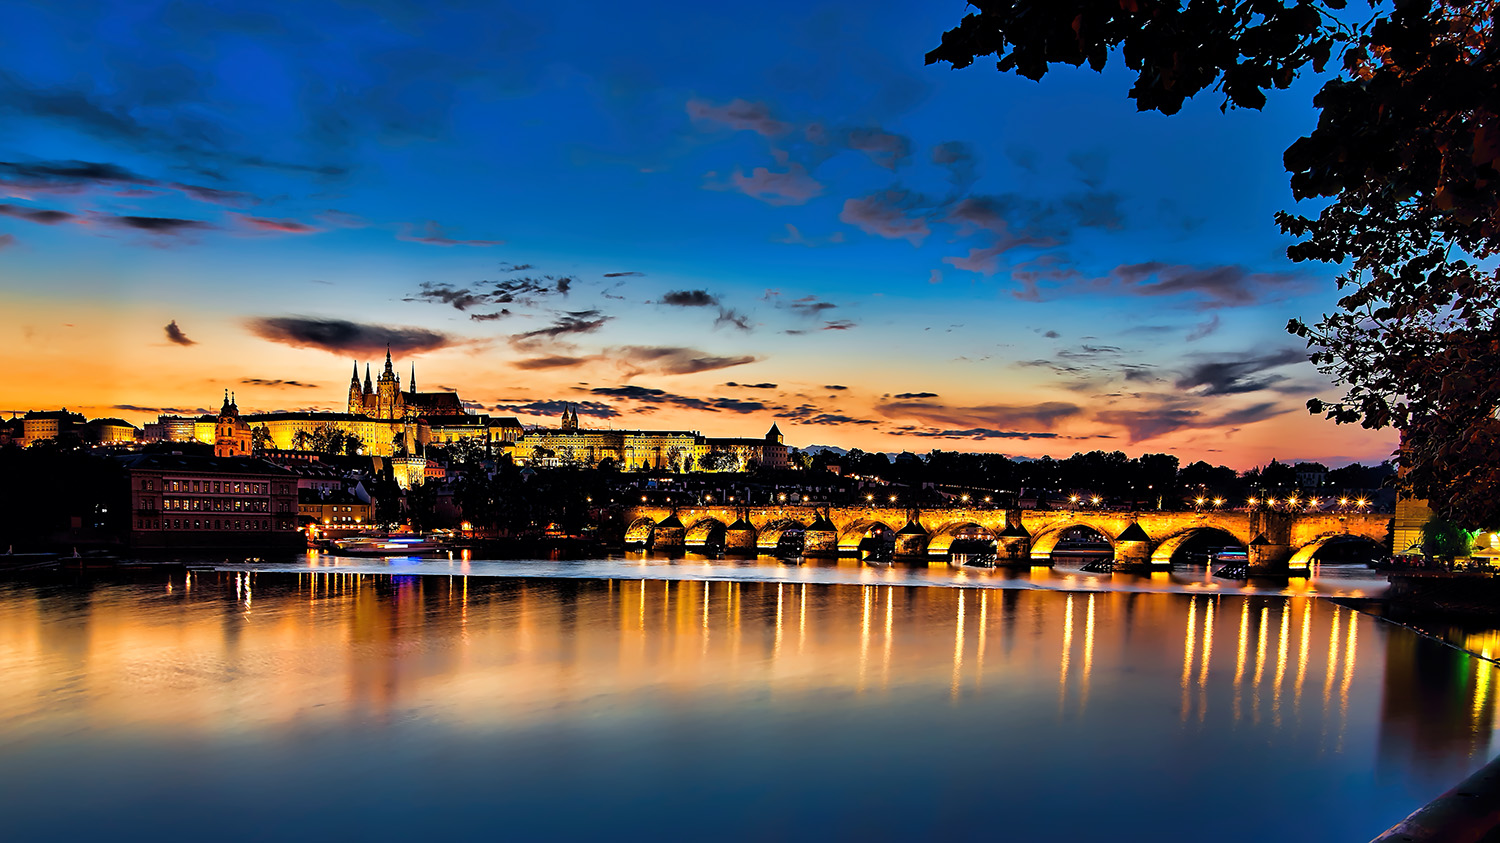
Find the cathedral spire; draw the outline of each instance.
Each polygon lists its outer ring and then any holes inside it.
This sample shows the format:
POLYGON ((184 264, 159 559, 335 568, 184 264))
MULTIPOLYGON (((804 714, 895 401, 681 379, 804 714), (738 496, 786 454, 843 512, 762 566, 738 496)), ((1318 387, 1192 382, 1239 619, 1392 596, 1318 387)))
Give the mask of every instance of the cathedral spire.
POLYGON ((412 394, 416 394, 415 368, 414 361, 411 365, 411 375, 409 383, 409 390, 412 394))
POLYGON ((393 374, 392 361, 389 342, 387 345, 387 351, 385 363, 385 374, 393 374))
POLYGON ((351 385, 358 386, 359 382, 359 377, 357 359, 353 363, 353 372, 351 381, 351 385))
POLYGON ((373 394, 373 388, 372 384, 369 364, 367 364, 363 388, 364 394, 373 394))

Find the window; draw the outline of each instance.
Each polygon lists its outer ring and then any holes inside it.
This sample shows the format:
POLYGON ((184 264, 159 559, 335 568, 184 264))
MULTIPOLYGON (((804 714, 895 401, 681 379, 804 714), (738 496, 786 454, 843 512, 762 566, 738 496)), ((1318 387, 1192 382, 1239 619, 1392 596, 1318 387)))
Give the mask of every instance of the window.
POLYGON ((201 529, 201 521, 195 519, 193 522, 194 529, 201 529))
POLYGON ((217 530, 221 528, 221 523, 219 519, 215 519, 213 523, 213 529, 217 530))
POLYGON ((213 482, 213 491, 218 494, 221 490, 220 486, 220 482, 213 482))
POLYGON ((200 481, 192 481, 192 491, 197 492, 201 491, 200 488, 200 481))

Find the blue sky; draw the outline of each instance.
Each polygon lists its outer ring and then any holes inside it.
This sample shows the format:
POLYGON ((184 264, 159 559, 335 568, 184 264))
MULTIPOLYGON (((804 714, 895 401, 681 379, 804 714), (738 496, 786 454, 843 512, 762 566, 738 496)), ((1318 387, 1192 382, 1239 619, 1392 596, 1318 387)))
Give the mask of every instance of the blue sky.
POLYGON ((922 58, 965 13, 963 4, 679 4, 297 3, 20 3, 0 41, 0 283, 11 306, 0 322, 22 370, 0 389, 0 410, 66 405, 144 422, 158 410, 204 408, 222 388, 238 389, 244 409, 340 408, 350 359, 375 359, 391 341, 400 361, 417 360, 419 387, 455 389, 477 409, 552 424, 561 403, 580 402, 585 423, 756 435, 776 421, 795 445, 822 443, 886 450, 985 450, 1032 456, 1086 450, 1169 451, 1244 468, 1270 459, 1380 460, 1394 439, 1309 418, 1301 405, 1328 389, 1282 326, 1332 307, 1332 267, 1290 265, 1271 215, 1291 203, 1280 151, 1314 124, 1311 79, 1273 97, 1264 112, 1220 111, 1217 98, 1199 98, 1174 117, 1135 113, 1123 73, 1055 70, 1039 84, 994 72, 987 61, 961 72, 922 58))

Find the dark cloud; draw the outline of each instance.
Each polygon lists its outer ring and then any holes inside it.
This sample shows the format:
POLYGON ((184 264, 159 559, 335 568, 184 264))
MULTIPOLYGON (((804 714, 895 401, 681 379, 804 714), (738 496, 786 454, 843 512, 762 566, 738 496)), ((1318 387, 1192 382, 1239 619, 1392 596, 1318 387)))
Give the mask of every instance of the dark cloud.
POLYGON ((967 144, 959 141, 952 141, 936 145, 932 152, 932 162, 949 170, 949 179, 953 184, 956 191, 962 191, 973 185, 976 180, 977 163, 971 147, 967 144))
POLYGON ((798 424, 813 425, 874 425, 879 423, 874 420, 862 419, 836 413, 827 412, 822 409, 810 404, 803 404, 796 407, 783 410, 774 414, 775 418, 782 418, 790 420, 798 424))
POLYGON ((51 225, 76 219, 74 214, 58 210, 29 208, 27 207, 8 204, 0 204, 0 215, 29 221, 47 225, 51 225))
POLYGON ((1192 266, 1150 262, 1118 266, 1103 278, 1088 278, 1054 256, 1042 256, 1047 259, 1010 274, 1023 288, 1013 293, 1017 299, 1040 302, 1076 296, 1139 297, 1171 297, 1180 299, 1183 304, 1199 311, 1266 303, 1305 293, 1315 288, 1313 280, 1301 274, 1286 272, 1254 272, 1238 265, 1192 266))
POLYGON ((178 415, 201 415, 211 411, 206 408, 149 407, 129 404, 113 404, 111 409, 133 412, 178 415))
POLYGON ((1131 445, 1183 430, 1237 427, 1271 418, 1291 411, 1272 403, 1261 403, 1217 414, 1206 413, 1200 406, 1179 396, 1144 395, 1133 398, 1132 403, 1140 408, 1102 410, 1095 415, 1096 420, 1105 424, 1124 428, 1131 445))
POLYGON ((470 320, 481 322, 497 320, 511 315, 511 311, 507 309, 493 312, 469 314, 470 320))
POLYGON ((1192 342, 1204 338, 1214 333, 1220 327, 1221 317, 1217 314, 1212 314, 1209 320, 1194 327, 1185 337, 1185 341, 1192 342))
POLYGON ((251 331, 264 339, 297 347, 316 348, 339 353, 378 354, 388 346, 393 352, 410 353, 427 351, 454 345, 453 339, 439 332, 413 327, 395 327, 357 323, 343 320, 300 317, 262 317, 250 319, 247 323, 251 331))
POLYGON ((1068 162, 1077 170, 1080 180, 1090 187, 1096 189, 1101 186, 1108 169, 1108 154, 1103 148, 1098 148, 1087 150, 1075 150, 1066 156, 1068 162))
POLYGON ((136 216, 125 215, 120 216, 97 213, 90 216, 95 220, 110 226, 142 231, 155 235, 172 236, 212 228, 209 224, 201 221, 175 218, 136 216))
POLYGON ((530 358, 514 361, 513 366, 525 370, 538 370, 543 369, 566 368, 584 365, 597 361, 598 357, 590 356, 549 355, 540 357, 530 358))
POLYGON ((578 415, 602 419, 618 418, 621 414, 608 404, 590 401, 576 402, 567 402, 556 400, 536 400, 524 402, 502 403, 494 405, 491 410, 498 413, 513 413, 538 416, 555 417, 561 415, 565 409, 575 410, 578 415))
POLYGON ((922 199, 907 191, 892 189, 858 198, 852 198, 845 201, 839 217, 840 221, 855 226, 866 233, 888 239, 905 239, 914 246, 920 246, 932 231, 924 214, 916 211, 915 207, 922 199))
POLYGON ((553 324, 547 327, 514 335, 511 339, 521 342, 541 338, 554 338, 565 335, 589 333, 596 331, 613 318, 603 315, 599 310, 584 310, 564 313, 557 317, 553 324))
POLYGON ((710 411, 724 411, 745 414, 764 412, 769 406, 762 402, 741 400, 729 398, 696 398, 669 393, 664 390, 631 385, 616 387, 597 387, 586 390, 592 395, 608 397, 651 405, 663 405, 710 411))
POLYGON ((894 171, 911 156, 911 142, 904 136, 888 132, 879 128, 858 128, 848 131, 846 138, 847 147, 865 153, 873 161, 880 166, 894 171))
POLYGON ((1060 335, 1057 331, 1053 330, 1049 330, 1045 332, 1044 331, 1043 336, 1050 339, 1056 339, 1060 337, 1060 335))
POLYGON ((941 429, 906 427, 899 427, 887 431, 895 435, 958 440, 982 441, 992 439, 1011 439, 1022 440, 1059 438, 1059 434, 1050 432, 998 430, 987 428, 953 429, 941 429))
POLYGON ((515 264, 507 262, 502 262, 499 267, 500 271, 505 272, 515 272, 526 271, 534 269, 533 265, 528 263, 524 264, 515 264))
POLYGON ((751 355, 729 356, 713 356, 694 348, 676 347, 630 346, 612 350, 611 356, 646 370, 658 371, 665 374, 681 375, 727 368, 757 362, 759 358, 751 355))
POLYGON ((505 241, 476 239, 458 239, 448 236, 443 226, 431 220, 416 224, 402 224, 396 238, 401 240, 445 247, 462 246, 488 247, 502 245, 505 241))
POLYGON ((679 291, 670 291, 663 295, 660 303, 673 306, 692 307, 714 306, 718 304, 718 299, 705 290, 683 290, 679 291))
POLYGON ((774 206, 801 205, 822 194, 825 186, 809 175, 803 165, 792 161, 783 173, 764 167, 755 167, 748 176, 738 169, 733 173, 727 185, 710 184, 706 186, 715 189, 732 189, 774 206))
POLYGON ((746 316, 733 309, 720 308, 714 322, 715 328, 725 324, 747 332, 752 330, 752 325, 746 316))
POLYGON ((927 401, 907 400, 903 401, 888 401, 877 405, 877 410, 888 418, 914 418, 940 429, 991 429, 998 430, 1031 429, 1050 430, 1063 421, 1079 416, 1082 412, 1081 406, 1065 402, 1045 402, 1028 405, 988 405, 953 407, 927 401))
POLYGON ((752 389, 774 389, 778 388, 778 384, 774 383, 740 384, 732 381, 724 384, 725 386, 752 389))
POLYGON ((856 323, 847 320, 826 321, 820 330, 848 330, 856 327, 856 323))
POLYGON ((922 399, 939 397, 938 394, 929 392, 919 392, 915 393, 901 393, 893 396, 897 400, 918 399, 922 399))
POLYGON ((274 219, 257 217, 241 214, 233 214, 245 227, 255 232, 268 233, 297 234, 309 234, 321 232, 325 229, 290 219, 274 219))
POLYGON ((829 385, 824 385, 822 388, 826 390, 837 391, 841 391, 849 389, 844 385, 831 384, 829 385))
POLYGON ((0 182, 17 187, 68 192, 99 184, 144 185, 155 185, 156 181, 114 164, 71 160, 60 161, 0 162, 0 182))
POLYGON ((627 271, 623 272, 611 272, 602 274, 604 278, 634 277, 646 275, 645 273, 636 271, 627 271))
POLYGON ((173 343, 184 346, 196 345, 196 342, 187 337, 179 327, 176 322, 173 320, 164 327, 164 332, 168 340, 173 343))
POLYGON ((250 378, 241 378, 240 383, 244 385, 275 388, 318 388, 318 384, 305 383, 293 380, 250 378))
POLYGON ((1120 207, 1121 197, 1116 193, 1092 191, 1084 193, 1065 196, 1062 200, 1062 207, 1076 225, 1082 227, 1115 230, 1123 228, 1125 221, 1124 214, 1120 207))
POLYGON ((815 316, 827 310, 837 308, 836 304, 826 301, 820 300, 815 296, 806 296, 801 298, 787 302, 777 301, 775 306, 792 310, 804 316, 815 316))
POLYGON ((420 291, 406 301, 425 300, 439 302, 453 306, 457 310, 464 311, 473 306, 490 302, 491 298, 488 294, 475 294, 468 288, 456 288, 447 284, 428 282, 422 282, 420 291))
POLYGON ((1296 349, 1284 349, 1264 355, 1244 357, 1208 359, 1190 366, 1174 383, 1178 389, 1195 391, 1205 396, 1240 394, 1267 389, 1287 378, 1282 375, 1270 375, 1262 374, 1269 370, 1288 365, 1308 361, 1307 353, 1296 349))
POLYGON ((686 102, 686 111, 693 120, 706 123, 713 123, 729 127, 734 130, 749 130, 768 137, 782 135, 790 131, 791 125, 775 119, 766 103, 754 103, 741 99, 735 99, 724 105, 717 105, 705 100, 694 98, 686 102))

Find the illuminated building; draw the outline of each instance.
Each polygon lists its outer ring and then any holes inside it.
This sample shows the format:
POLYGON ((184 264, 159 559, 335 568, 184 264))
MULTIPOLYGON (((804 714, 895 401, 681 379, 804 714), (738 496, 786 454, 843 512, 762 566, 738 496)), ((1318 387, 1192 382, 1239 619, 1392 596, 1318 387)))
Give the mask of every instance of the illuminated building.
POLYGON ((559 429, 527 431, 512 442, 511 454, 517 463, 539 465, 596 465, 607 458, 623 469, 657 469, 678 471, 743 470, 754 464, 770 468, 784 468, 787 464, 787 449, 778 427, 774 424, 763 439, 705 437, 696 431, 669 431, 588 429, 580 428, 576 410, 565 409, 559 429), (718 462, 722 468, 710 468, 718 462))
POLYGON ((33 411, 26 413, 22 420, 23 430, 21 445, 26 448, 39 441, 55 440, 66 434, 76 433, 85 423, 85 418, 81 414, 68 412, 64 407, 61 411, 33 411))
POLYGON ((130 495, 129 542, 135 548, 295 547, 302 540, 296 530, 297 484, 293 473, 262 460, 245 457, 216 457, 176 454, 133 454, 119 458, 127 473, 130 495))

